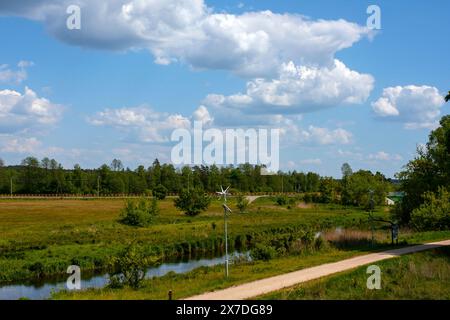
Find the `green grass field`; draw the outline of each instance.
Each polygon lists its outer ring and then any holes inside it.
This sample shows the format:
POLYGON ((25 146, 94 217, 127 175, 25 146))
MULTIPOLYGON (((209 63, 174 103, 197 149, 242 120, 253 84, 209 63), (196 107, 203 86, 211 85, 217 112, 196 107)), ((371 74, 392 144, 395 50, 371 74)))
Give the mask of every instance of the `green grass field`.
MULTIPOLYGON (((142 247, 147 255, 158 261, 169 260, 175 257, 202 254, 220 254, 224 248, 223 233, 223 212, 219 201, 213 201, 208 211, 196 217, 188 217, 173 207, 173 198, 159 202, 160 215, 154 225, 143 228, 125 226, 118 221, 125 200, 104 199, 88 200, 0 200, 0 283, 24 283, 57 275, 64 275, 68 265, 78 264, 84 272, 107 271, 112 257, 117 256, 130 242, 142 247)), ((290 209, 275 205, 273 199, 261 198, 252 203, 246 214, 234 213, 229 217, 229 236, 231 250, 238 249, 247 250, 257 243, 263 243, 282 249, 289 246, 307 231, 315 232, 331 230, 331 235, 337 227, 347 230, 352 230, 351 239, 337 241, 337 246, 328 246, 316 252, 298 252, 294 255, 281 250, 279 255, 268 263, 254 262, 234 265, 232 278, 224 280, 222 267, 205 268, 182 275, 168 275, 159 279, 146 280, 144 288, 138 291, 130 289, 112 290, 108 289, 77 293, 73 296, 62 293, 57 298, 82 298, 86 297, 105 298, 135 298, 142 299, 157 298, 164 299, 167 294, 167 288, 172 286, 176 298, 190 295, 280 273, 287 272, 326 262, 334 261, 370 251, 389 247, 389 234, 387 230, 380 230, 376 232, 377 245, 372 249, 368 240, 370 234, 367 222, 367 213, 358 209, 332 205, 299 205, 290 209)), ((441 239, 450 238, 450 232, 415 233, 402 231, 401 238, 403 244, 412 244, 441 239)), ((388 212, 381 207, 375 215, 387 218, 388 212)), ((230 205, 234 212, 238 212, 231 198, 230 205)))
POLYGON ((266 295, 259 298, 272 300, 327 299, 347 299, 351 300, 360 299, 436 299, 450 300, 450 247, 445 247, 424 252, 407 255, 377 263, 381 270, 381 290, 367 290, 366 281, 369 275, 366 274, 367 266, 351 271, 313 281, 266 295))
MULTIPOLYGON (((208 211, 196 217, 188 217, 173 207, 173 199, 167 199, 159 202, 160 216, 154 225, 144 228, 129 227, 118 222, 119 214, 125 200, 0 200, 0 282, 3 283, 65 273, 68 265, 77 264, 84 270, 101 270, 107 266, 111 256, 117 255, 129 243, 134 242, 146 248, 148 255, 158 258, 186 255, 195 252, 214 253, 223 249, 223 213, 219 202, 214 200, 208 211)), ((232 249, 250 239, 255 242, 259 238, 294 233, 299 230, 309 229, 317 231, 335 227, 362 227, 367 220, 366 212, 357 209, 332 206, 318 206, 288 209, 274 205, 272 199, 259 199, 252 204, 248 213, 244 214, 234 213, 229 220, 230 244, 232 249)), ((378 212, 382 216, 386 212, 378 212)), ((232 199, 230 206, 234 207, 232 199)))

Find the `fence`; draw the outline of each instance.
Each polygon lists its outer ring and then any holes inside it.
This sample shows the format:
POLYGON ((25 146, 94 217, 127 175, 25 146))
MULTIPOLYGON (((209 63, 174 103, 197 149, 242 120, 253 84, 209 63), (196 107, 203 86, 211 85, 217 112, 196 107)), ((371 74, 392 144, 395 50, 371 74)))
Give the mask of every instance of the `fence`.
MULTIPOLYGON (((11 194, 0 194, 0 199, 117 199, 134 198, 138 198, 150 195, 146 194, 127 194, 124 193, 120 194, 99 194, 101 195, 93 194, 11 194)), ((252 192, 244 192, 241 194, 248 196, 275 196, 279 195, 294 196, 298 195, 300 193, 290 192, 252 192)), ((176 193, 168 193, 167 196, 170 197, 176 197, 179 195, 176 193)), ((216 193, 210 193, 211 196, 216 196, 216 193)))

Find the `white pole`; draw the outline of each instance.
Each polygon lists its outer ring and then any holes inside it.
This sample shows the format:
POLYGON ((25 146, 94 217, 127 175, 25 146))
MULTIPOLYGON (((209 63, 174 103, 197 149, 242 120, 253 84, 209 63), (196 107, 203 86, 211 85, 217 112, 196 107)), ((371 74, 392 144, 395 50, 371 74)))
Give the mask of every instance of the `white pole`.
POLYGON ((100 195, 100 176, 98 176, 97 179, 97 197, 101 196, 100 195))
POLYGON ((223 207, 224 209, 224 227, 225 247, 225 274, 228 279, 229 273, 229 265, 228 246, 228 239, 227 218, 227 211, 231 211, 226 204, 227 199, 226 198, 229 186, 225 191, 221 185, 221 191, 217 193, 224 197, 223 207))
MULTIPOLYGON (((229 268, 228 249, 228 241, 227 222, 227 211, 225 207, 224 209, 224 215, 225 233, 225 241, 226 259, 226 276, 228 279, 229 272, 229 268)), ((226 205, 226 193, 224 196, 224 202, 226 205)))
POLYGON ((225 264, 226 262, 226 276, 228 279, 229 271, 229 267, 228 250, 228 244, 227 227, 227 212, 225 208, 224 210, 224 214, 225 232, 225 242, 226 258, 225 264))

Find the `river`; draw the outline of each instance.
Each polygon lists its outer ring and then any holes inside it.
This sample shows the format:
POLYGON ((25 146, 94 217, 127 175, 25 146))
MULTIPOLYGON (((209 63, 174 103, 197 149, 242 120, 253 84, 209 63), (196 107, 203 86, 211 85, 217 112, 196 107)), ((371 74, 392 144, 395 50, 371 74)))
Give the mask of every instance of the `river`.
MULTIPOLYGON (((51 293, 67 289, 66 288, 66 280, 44 280, 37 284, 19 284, 0 286, 0 300, 16 300, 22 298, 26 298, 34 300, 41 300, 48 299, 51 295, 51 293)), ((171 272, 180 273, 186 273, 202 266, 213 266, 223 264, 225 260, 224 256, 218 257, 194 259, 186 261, 171 262, 163 263, 157 266, 149 267, 146 272, 146 278, 161 277, 171 272)), ((109 280, 109 274, 107 273, 97 275, 84 278, 82 273, 81 289, 97 288, 101 288, 107 285, 109 280)), ((230 255, 230 259, 234 257, 243 256, 249 257, 249 253, 240 253, 236 251, 230 255)))

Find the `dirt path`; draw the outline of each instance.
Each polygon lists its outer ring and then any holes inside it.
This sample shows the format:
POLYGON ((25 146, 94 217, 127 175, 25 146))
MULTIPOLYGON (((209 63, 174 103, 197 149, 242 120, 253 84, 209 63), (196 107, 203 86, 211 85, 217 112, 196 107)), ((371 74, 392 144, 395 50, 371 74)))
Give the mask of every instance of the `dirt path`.
POLYGON ((250 204, 256 200, 257 199, 263 197, 268 197, 265 195, 261 195, 263 196, 246 196, 247 201, 248 199, 249 204, 250 204))
POLYGON ((427 250, 443 246, 450 246, 450 239, 445 241, 435 242, 426 244, 374 253, 343 260, 338 262, 325 264, 281 275, 259 280, 218 291, 206 293, 188 298, 187 300, 238 300, 247 299, 285 288, 304 282, 351 269, 379 261, 396 257, 405 254, 427 250))

